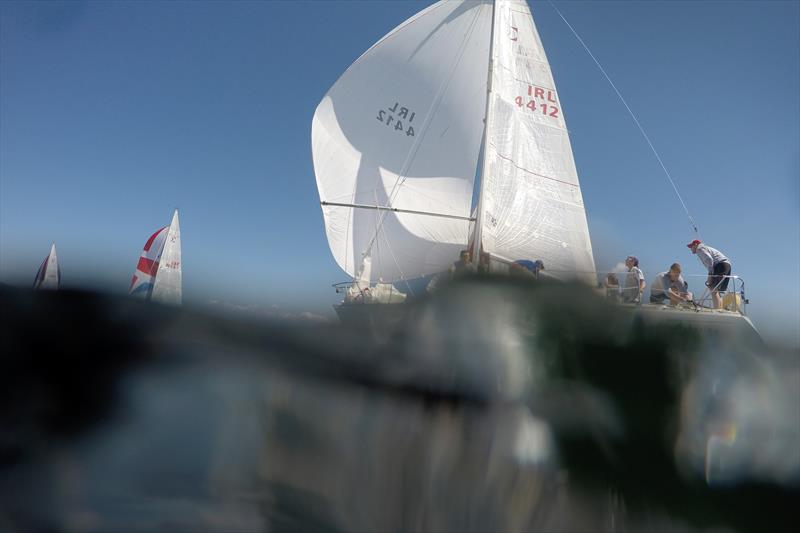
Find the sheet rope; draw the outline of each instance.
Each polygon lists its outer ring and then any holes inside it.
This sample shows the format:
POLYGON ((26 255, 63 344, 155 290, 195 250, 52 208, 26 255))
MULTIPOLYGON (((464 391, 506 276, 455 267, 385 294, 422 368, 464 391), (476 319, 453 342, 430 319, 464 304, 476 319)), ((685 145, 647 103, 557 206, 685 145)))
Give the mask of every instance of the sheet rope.
POLYGON ((697 225, 675 183, 654 145, 636 116, 604 68, 580 36, 569 22, 555 5, 552 0, 546 0, 556 12, 588 54, 611 86, 622 103, 625 107, 656 158, 674 191, 683 208, 694 231, 699 237, 700 233, 697 225))

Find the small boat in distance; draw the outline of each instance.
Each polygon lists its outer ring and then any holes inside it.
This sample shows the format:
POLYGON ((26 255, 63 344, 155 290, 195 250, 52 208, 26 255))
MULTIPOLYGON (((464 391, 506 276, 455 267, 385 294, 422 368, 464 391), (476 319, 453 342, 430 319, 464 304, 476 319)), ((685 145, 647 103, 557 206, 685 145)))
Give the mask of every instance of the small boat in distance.
POLYGON ((145 244, 132 278, 129 293, 134 296, 167 304, 180 305, 182 300, 182 278, 180 228, 177 208, 170 224, 159 229, 149 237, 145 244))
POLYGON ((56 252, 55 244, 53 242, 49 253, 42 263, 36 275, 33 286, 34 289, 58 290, 60 285, 61 273, 56 252))

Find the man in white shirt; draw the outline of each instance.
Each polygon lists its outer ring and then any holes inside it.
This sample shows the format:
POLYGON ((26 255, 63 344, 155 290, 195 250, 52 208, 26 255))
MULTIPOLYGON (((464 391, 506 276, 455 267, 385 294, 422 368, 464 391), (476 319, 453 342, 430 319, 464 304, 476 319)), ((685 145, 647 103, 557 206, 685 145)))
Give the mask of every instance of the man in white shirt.
POLYGON ((704 244, 699 240, 694 240, 686 245, 698 258, 708 271, 708 277, 706 285, 711 291, 714 308, 722 308, 720 292, 726 292, 730 276, 732 267, 729 259, 718 250, 704 244))

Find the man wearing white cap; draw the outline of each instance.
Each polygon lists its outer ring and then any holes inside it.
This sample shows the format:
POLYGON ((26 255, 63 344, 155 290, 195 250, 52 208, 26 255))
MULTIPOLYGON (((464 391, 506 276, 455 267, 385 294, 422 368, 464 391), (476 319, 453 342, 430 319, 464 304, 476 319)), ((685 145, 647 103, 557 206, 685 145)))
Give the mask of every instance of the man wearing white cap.
POLYGON ((686 245, 698 258, 708 271, 708 277, 706 285, 711 291, 712 299, 714 308, 722 308, 721 300, 719 293, 727 290, 731 268, 730 260, 718 250, 704 244, 699 240, 696 239, 686 245))

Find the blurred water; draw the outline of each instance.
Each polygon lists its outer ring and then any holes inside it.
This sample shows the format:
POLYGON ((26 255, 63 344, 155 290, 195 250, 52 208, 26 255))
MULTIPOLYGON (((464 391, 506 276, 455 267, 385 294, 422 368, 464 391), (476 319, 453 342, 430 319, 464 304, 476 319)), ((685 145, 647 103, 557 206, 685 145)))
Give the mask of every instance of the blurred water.
POLYGON ((707 335, 682 325, 649 325, 578 286, 516 284, 506 280, 461 283, 411 307, 403 319, 383 328, 256 319, 168 308, 88 293, 34 293, 4 289, 0 293, 0 386, 0 530, 137 531, 650 531, 793 529, 800 468, 798 353, 767 351, 731 335, 707 335))

